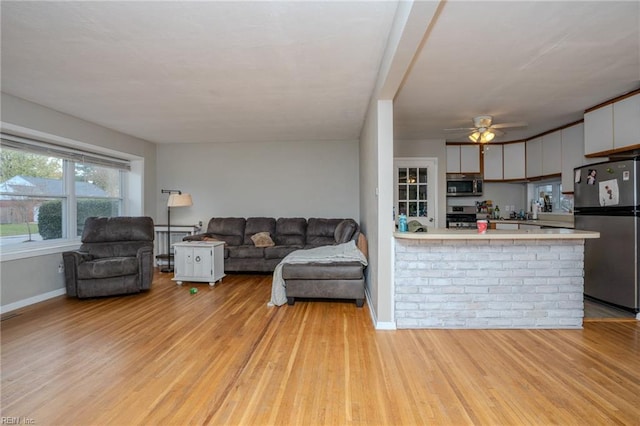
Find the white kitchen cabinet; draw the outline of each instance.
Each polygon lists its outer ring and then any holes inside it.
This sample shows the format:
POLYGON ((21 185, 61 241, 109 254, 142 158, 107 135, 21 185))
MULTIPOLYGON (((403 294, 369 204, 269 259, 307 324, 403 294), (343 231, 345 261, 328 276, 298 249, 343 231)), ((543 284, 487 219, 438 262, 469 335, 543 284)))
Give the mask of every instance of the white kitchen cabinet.
POLYGON ((611 104, 591 111, 584 114, 584 129, 585 133, 584 146, 585 155, 606 151, 613 149, 613 105, 611 104))
POLYGON ((631 147, 635 145, 640 145, 640 132, 638 132, 638 125, 640 122, 640 93, 633 96, 621 100, 613 104, 613 149, 631 147))
POLYGON ((526 158, 525 151, 525 142, 519 142, 517 143, 509 143, 503 145, 503 177, 505 180, 516 179, 524 179, 525 177, 526 158))
POLYGON ((573 126, 562 129, 562 176, 561 180, 563 192, 574 192, 574 168, 582 166, 585 162, 584 151, 584 125, 580 123, 573 126))
POLYGON ((460 171, 463 173, 480 173, 480 145, 460 145, 460 171))
POLYGON ((468 145, 447 145, 446 149, 447 161, 447 173, 480 173, 480 145, 468 145))
POLYGON ((483 154, 484 178, 486 180, 503 180, 503 145, 499 144, 485 144, 483 147, 484 156, 483 154))
POLYGON ((561 173, 562 163, 561 158, 562 152, 561 150, 562 132, 559 130, 554 132, 547 134, 542 137, 542 176, 546 176, 561 173))
POLYGON ((538 177, 542 175, 542 162, 543 158, 542 153, 542 136, 534 139, 526 141, 526 178, 534 177, 538 177))
POLYGON ((460 173, 461 169, 460 145, 446 145, 446 160, 447 164, 446 171, 448 173, 460 173))

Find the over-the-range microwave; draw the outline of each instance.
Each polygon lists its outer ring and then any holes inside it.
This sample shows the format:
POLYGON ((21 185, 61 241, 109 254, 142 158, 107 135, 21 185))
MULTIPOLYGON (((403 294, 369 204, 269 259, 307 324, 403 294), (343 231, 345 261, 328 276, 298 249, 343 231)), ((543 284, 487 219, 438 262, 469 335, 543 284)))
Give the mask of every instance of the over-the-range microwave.
POLYGON ((447 196, 481 196, 483 191, 483 180, 482 175, 476 174, 447 174, 447 196))

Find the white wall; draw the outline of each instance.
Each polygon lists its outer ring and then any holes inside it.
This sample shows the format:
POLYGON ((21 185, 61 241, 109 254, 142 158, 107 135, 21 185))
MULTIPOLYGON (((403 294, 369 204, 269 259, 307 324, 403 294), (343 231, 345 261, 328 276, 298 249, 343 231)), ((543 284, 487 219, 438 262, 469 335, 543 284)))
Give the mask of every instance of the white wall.
POLYGON ((249 142, 245 143, 165 144, 158 146, 156 190, 158 194, 156 209, 158 223, 166 223, 167 210, 166 205, 167 195, 160 195, 161 189, 176 189, 192 194, 194 206, 171 209, 171 224, 195 224, 202 220, 204 228, 211 217, 231 216, 242 217, 260 216, 275 217, 340 217, 359 218, 359 178, 358 141, 309 141, 305 142, 249 142))
MULTIPOLYGON (((155 179, 156 147, 153 143, 129 136, 10 95, 1 93, 1 107, 3 128, 8 129, 24 128, 35 132, 80 142, 86 148, 94 147, 96 152, 115 151, 129 154, 139 160, 135 167, 143 176, 143 185, 131 204, 145 215, 154 216, 156 201, 155 179)), ((8 305, 13 309, 53 295, 64 293, 63 274, 59 274, 57 266, 62 260, 60 253, 52 253, 50 249, 47 254, 11 260, 1 261, 0 275, 1 287, 0 296, 3 313, 8 305)))
POLYGON ((396 140, 394 143, 394 157, 428 157, 437 159, 438 169, 438 175, 437 202, 438 210, 436 213, 438 227, 446 227, 446 207, 447 203, 446 194, 446 141, 443 139, 433 139, 431 140, 396 140))

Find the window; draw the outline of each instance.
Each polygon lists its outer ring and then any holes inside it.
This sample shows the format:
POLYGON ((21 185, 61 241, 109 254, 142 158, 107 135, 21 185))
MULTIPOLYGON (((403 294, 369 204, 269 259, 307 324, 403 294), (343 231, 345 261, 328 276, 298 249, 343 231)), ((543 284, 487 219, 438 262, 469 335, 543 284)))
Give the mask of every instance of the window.
POLYGON ((541 207, 540 211, 544 211, 543 208, 546 202, 547 206, 551 206, 551 212, 556 213, 573 213, 573 194, 562 194, 562 186, 560 181, 549 181, 547 182, 538 182, 529 185, 532 192, 532 202, 538 201, 541 207))
POLYGON ((125 182, 128 174, 128 162, 124 160, 113 160, 93 154, 9 135, 2 134, 0 174, 0 246, 25 248, 24 243, 71 240, 82 234, 84 220, 90 216, 120 216, 123 212, 125 182))

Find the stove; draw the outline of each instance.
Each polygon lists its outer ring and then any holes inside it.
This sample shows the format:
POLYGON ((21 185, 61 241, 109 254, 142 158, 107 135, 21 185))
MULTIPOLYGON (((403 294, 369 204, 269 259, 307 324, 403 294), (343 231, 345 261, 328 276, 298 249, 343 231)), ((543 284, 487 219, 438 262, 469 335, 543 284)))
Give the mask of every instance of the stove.
POLYGON ((447 228, 454 229, 465 229, 476 228, 476 222, 477 218, 476 213, 476 206, 448 206, 446 218, 447 224, 447 228))

